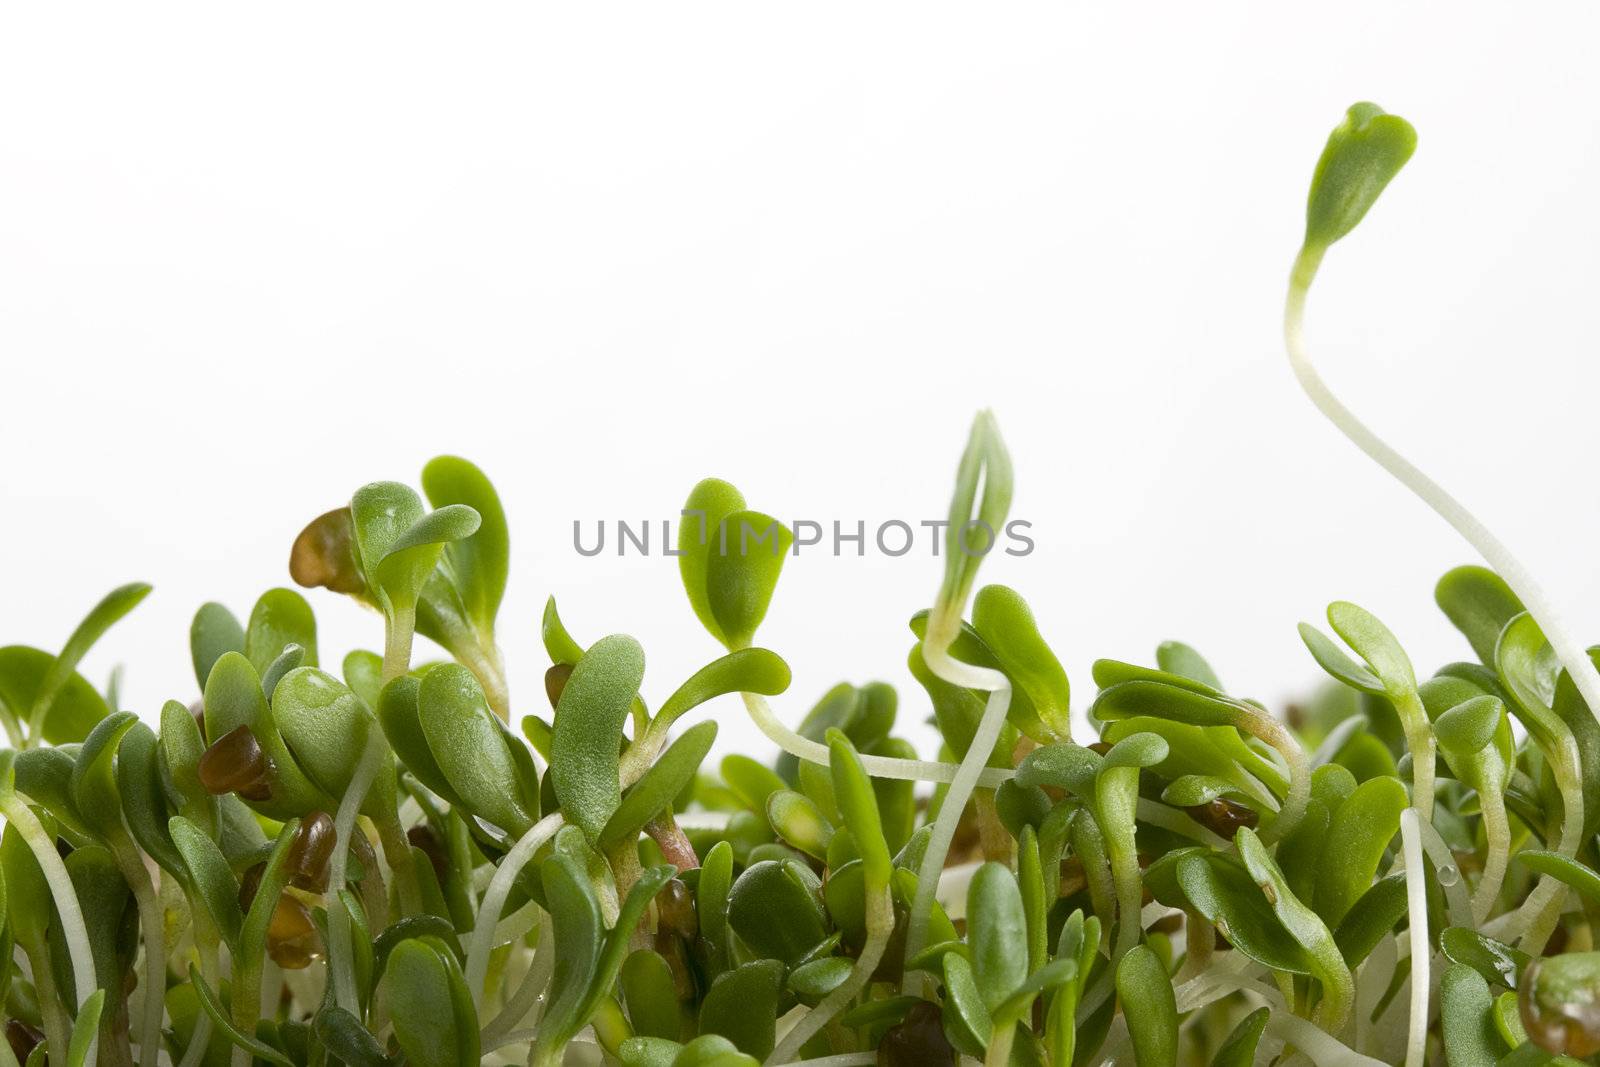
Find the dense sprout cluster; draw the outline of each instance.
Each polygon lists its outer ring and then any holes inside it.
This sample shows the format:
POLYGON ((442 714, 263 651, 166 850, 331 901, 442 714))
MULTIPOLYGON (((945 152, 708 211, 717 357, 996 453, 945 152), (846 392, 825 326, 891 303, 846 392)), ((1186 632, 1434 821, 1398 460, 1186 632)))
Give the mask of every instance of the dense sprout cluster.
POLYGON ((1461 528, 1496 568, 1458 567, 1438 581, 1434 597, 1473 655, 1421 678, 1396 637, 1369 611, 1341 601, 1300 634, 1327 687, 1284 718, 1228 690, 1194 647, 1168 641, 1147 665, 1100 659, 1075 725, 1067 676, 1020 593, 975 583, 988 531, 1003 529, 1012 494, 1011 463, 991 417, 979 416, 958 467, 938 596, 908 620, 913 699, 880 682, 832 688, 792 728, 768 702, 791 683, 785 660, 754 643, 786 559, 789 532, 714 478, 693 487, 685 510, 704 517, 677 545, 689 606, 722 653, 672 691, 645 680, 645 653, 631 636, 578 640, 549 601, 542 620, 544 692, 510 694, 495 631, 510 558, 506 520, 493 486, 470 462, 443 456, 423 470, 422 490, 376 482, 309 524, 293 543, 290 572, 299 584, 353 597, 382 614, 384 647, 323 662, 310 603, 290 588, 264 593, 243 623, 218 603, 198 610, 189 637, 199 700, 169 700, 153 729, 77 672, 84 652, 149 592, 130 584, 99 603, 59 651, 1 648, 0 859, 0 1065, 459 1067, 480 1062, 690 1067, 763 1063, 1069 1065, 1445 1064, 1449 1067, 1600 1062, 1600 742, 1593 657, 1561 636, 1510 555, 1321 388, 1298 339, 1303 298, 1327 247, 1350 231, 1412 150, 1408 125, 1358 104, 1319 164, 1290 300, 1289 343, 1303 382, 1333 420, 1461 528), (774 763, 735 753, 707 767, 717 727, 703 706, 733 694, 781 751, 774 763), (909 719, 932 722, 942 745, 931 762, 895 731, 909 719), (420 632, 449 656, 418 663, 411 646, 420 632))

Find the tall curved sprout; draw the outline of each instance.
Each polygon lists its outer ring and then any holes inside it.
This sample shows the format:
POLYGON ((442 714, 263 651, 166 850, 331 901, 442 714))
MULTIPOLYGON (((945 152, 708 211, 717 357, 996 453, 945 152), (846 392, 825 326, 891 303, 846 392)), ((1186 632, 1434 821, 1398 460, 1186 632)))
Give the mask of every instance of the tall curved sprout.
POLYGON ((1457 530, 1507 582, 1539 624, 1594 715, 1600 716, 1600 674, 1580 644, 1570 637, 1541 586, 1507 547, 1464 505, 1369 428, 1331 391, 1314 366, 1305 344, 1303 326, 1307 296, 1328 249, 1358 226, 1390 182, 1411 158, 1417 143, 1415 129, 1404 119, 1368 102, 1351 105, 1344 120, 1334 129, 1317 164, 1309 191, 1304 242, 1292 268, 1286 305, 1284 330, 1289 362, 1308 397, 1343 434, 1457 530))

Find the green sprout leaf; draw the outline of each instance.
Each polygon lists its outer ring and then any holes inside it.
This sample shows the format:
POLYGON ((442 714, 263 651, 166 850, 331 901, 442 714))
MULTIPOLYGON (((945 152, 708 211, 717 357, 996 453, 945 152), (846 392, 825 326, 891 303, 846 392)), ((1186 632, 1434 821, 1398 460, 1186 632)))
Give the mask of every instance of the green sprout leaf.
POLYGON ((481 519, 475 533, 448 543, 444 551, 445 569, 460 597, 468 621, 492 642, 496 618, 504 593, 509 567, 509 536, 504 511, 495 489, 481 470, 467 460, 452 456, 437 456, 423 468, 421 483, 431 505, 437 509, 459 504, 471 508, 481 519))
POLYGON ((299 645, 303 654, 300 663, 310 667, 317 666, 317 632, 315 620, 309 605, 299 593, 286 588, 268 590, 259 598, 251 613, 242 649, 225 649, 243 651, 259 674, 265 676, 269 666, 291 645, 299 645))
POLYGON ((949 642, 959 630, 960 619, 982 560, 995 547, 1009 512, 1013 489, 1013 467, 992 413, 985 411, 976 416, 957 471, 956 485, 951 502, 944 544, 945 566, 943 579, 929 625, 936 644, 949 642))
POLYGON ((614 635, 595 642, 573 670, 556 709, 552 735, 551 781, 565 817, 595 841, 621 803, 620 750, 623 727, 641 684, 644 671, 644 654, 638 643, 626 635, 614 635))
POLYGON ((604 852, 621 844, 633 842, 648 822, 660 813, 671 808, 674 800, 694 779, 717 734, 717 723, 705 722, 692 727, 676 740, 626 793, 599 833, 596 844, 604 852))
POLYGON ((232 613, 223 605, 209 601, 198 609, 191 624, 190 633, 191 659, 197 683, 202 690, 215 663, 225 652, 245 652, 246 635, 243 627, 232 613))
POLYGON ((728 1040, 742 1053, 760 1059, 772 1053, 775 1042, 777 1007, 784 971, 784 965, 775 959, 763 959, 747 963, 718 977, 707 994, 700 1012, 699 1025, 702 1034, 715 1034, 728 1040))
POLYGON ((1361 220, 1416 149, 1416 133, 1412 126, 1401 117, 1387 113, 1374 104, 1362 102, 1350 106, 1343 121, 1332 131, 1313 176, 1307 206, 1305 246, 1323 250, 1350 232, 1361 220))
POLYGON ((1070 739, 1069 704, 1070 690, 1066 674, 1059 661, 1038 631, 1032 611, 1019 594, 1005 586, 989 585, 978 591, 973 608, 973 627, 998 660, 1000 667, 1011 679, 1015 688, 1027 694, 1037 715, 1053 735, 1040 740, 1070 739))
POLYGON ((1146 945, 1140 945, 1128 952, 1117 965, 1116 987, 1124 1005, 1136 1006, 1136 1010, 1126 1012, 1137 1067, 1176 1067, 1178 1060, 1178 1018, 1174 990, 1166 970, 1154 952, 1146 945))
POLYGON ((427 936, 402 941, 389 956, 384 981, 395 1025, 395 1035, 410 1064, 420 1067, 455 1067, 480 1061, 479 1031, 476 1013, 456 956, 441 943, 427 936))
POLYGON ((1014 875, 1002 865, 990 861, 979 868, 970 885, 967 904, 974 978, 986 1007, 992 1012, 1019 988, 1027 975, 1028 953, 1026 916, 1021 894, 1014 875))
MULTIPOLYGON (((450 789, 470 811, 516 838, 533 825, 537 809, 523 793, 518 767, 510 748, 514 742, 489 708, 480 684, 470 670, 454 664, 443 664, 428 670, 417 690, 417 717, 432 758, 450 789)), ((404 733, 403 691, 398 691, 385 723, 396 722, 396 736, 404 733)))
POLYGON ((1210 1067, 1252 1067, 1256 1058, 1256 1051, 1262 1034, 1268 1021, 1270 1012, 1268 1008, 1262 1007, 1253 1011, 1242 1019, 1218 1049, 1211 1061, 1210 1067))

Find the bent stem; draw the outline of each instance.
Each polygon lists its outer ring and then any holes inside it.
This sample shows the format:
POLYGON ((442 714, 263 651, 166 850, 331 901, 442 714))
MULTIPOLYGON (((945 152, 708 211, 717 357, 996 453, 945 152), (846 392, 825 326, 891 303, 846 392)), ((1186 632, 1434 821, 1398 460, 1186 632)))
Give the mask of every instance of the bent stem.
MULTIPOLYGON (((829 751, 826 746, 797 733, 779 719, 761 694, 746 692, 740 694, 751 719, 764 735, 786 752, 800 759, 825 766, 829 763, 829 751)), ((868 774, 876 778, 935 783, 952 783, 961 772, 964 764, 880 756, 861 753, 859 757, 868 774)), ((973 785, 989 788, 996 788, 1015 775, 1014 769, 983 767, 973 785)))
POLYGON ((564 821, 559 811, 546 816, 529 828, 503 858, 484 894, 475 922, 469 946, 465 972, 467 986, 480 1010, 485 992, 483 985, 494 943, 495 928, 517 876, 539 848, 559 830, 564 821))
MULTIPOLYGON (((0 812, 18 831, 34 856, 48 884, 59 915, 71 962, 78 1010, 97 989, 92 952, 82 912, 69 874, 55 845, 29 806, 13 791, 0 796, 0 812)), ((90 1037, 84 1062, 94 1062, 98 1039, 98 1028, 90 1037)))
POLYGON ((1272 822, 1260 835, 1265 844, 1280 840, 1294 828, 1304 815, 1310 799, 1311 779, 1311 766, 1307 754, 1284 725, 1267 713, 1250 713, 1243 716, 1242 727, 1272 747, 1284 760, 1289 771, 1289 786, 1282 806, 1272 822))
POLYGON ((1568 672, 1592 712, 1600 718, 1600 672, 1579 643, 1572 639, 1541 586, 1502 542, 1460 502, 1366 426, 1326 385, 1309 357, 1303 335, 1305 305, 1309 288, 1323 257, 1326 248, 1309 245, 1301 249, 1292 271, 1285 312, 1284 335, 1289 361, 1301 387, 1318 409, 1340 432, 1452 526, 1507 583, 1540 626, 1559 661, 1568 672))
POLYGON ((834 989, 796 1023, 765 1061, 768 1067, 794 1062, 804 1044, 850 1004, 867 984, 881 961, 895 925, 891 893, 885 884, 879 891, 869 893, 866 902, 866 939, 860 954, 845 981, 834 989))
MULTIPOLYGON (((941 871, 958 823, 1003 728, 1011 699, 1011 684, 1003 673, 957 661, 947 654, 955 635, 959 617, 952 624, 949 611, 936 610, 931 617, 923 647, 924 660, 933 673, 950 684, 990 692, 989 700, 970 745, 944 797, 919 869, 917 889, 907 923, 906 956, 909 960, 923 948, 941 871)), ((904 983, 909 993, 921 979, 909 972, 904 983)))

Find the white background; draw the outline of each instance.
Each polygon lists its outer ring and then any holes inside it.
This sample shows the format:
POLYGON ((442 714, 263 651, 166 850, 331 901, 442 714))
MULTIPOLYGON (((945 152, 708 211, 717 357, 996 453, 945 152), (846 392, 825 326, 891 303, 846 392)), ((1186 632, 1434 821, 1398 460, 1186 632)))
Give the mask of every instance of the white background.
MULTIPOLYGON (((1600 19, 1591 5, 1257 4, 1110 7, 655 5, 526 10, 387 6, 8 7, 0 35, 0 638, 55 647, 106 588, 141 577, 157 590, 85 663, 93 680, 127 662, 126 706, 151 715, 168 696, 193 697, 185 633, 198 603, 221 598, 243 616, 260 589, 286 582, 286 550, 302 524, 370 479, 410 478, 443 450, 473 456, 499 483, 513 524, 513 575, 500 626, 519 708, 544 710, 536 616, 551 592, 580 640, 626 630, 646 643, 652 704, 718 650, 692 621, 671 560, 576 556, 572 521, 671 516, 697 478, 718 473, 781 518, 938 518, 972 410, 993 405, 1017 460, 1015 514, 1034 523, 1035 554, 985 568, 1030 597, 1085 703, 1093 657, 1148 659, 1157 640, 1179 636, 1203 648, 1233 690, 1281 703, 1317 676, 1293 629, 1337 597, 1357 600, 1390 622, 1425 670, 1468 651, 1431 604, 1433 579, 1470 550, 1325 425, 1296 389, 1278 347, 1279 306, 1315 155, 1347 104, 1368 97, 1416 122, 1421 147, 1364 227, 1330 256, 1311 308, 1310 342, 1336 390, 1521 550, 1585 638, 1600 639, 1600 497, 1595 482, 1600 189, 1600 19)), ((933 596, 938 564, 918 554, 901 559, 805 556, 789 565, 761 640, 791 660, 797 684, 777 706, 791 721, 834 680, 895 680, 911 718, 926 710, 904 667, 908 616, 933 596)), ((318 590, 324 659, 382 641, 377 618, 318 590)), ((735 703, 724 701, 722 745, 758 743, 735 703)))

